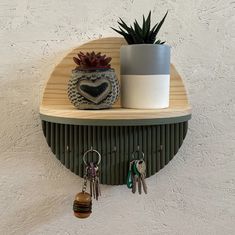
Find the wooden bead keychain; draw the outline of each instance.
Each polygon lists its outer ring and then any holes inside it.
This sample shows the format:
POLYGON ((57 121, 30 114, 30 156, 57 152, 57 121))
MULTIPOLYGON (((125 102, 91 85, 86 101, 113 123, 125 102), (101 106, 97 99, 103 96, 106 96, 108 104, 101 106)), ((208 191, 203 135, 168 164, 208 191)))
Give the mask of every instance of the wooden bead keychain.
POLYGON ((100 186, 99 181, 99 170, 98 165, 100 164, 101 158, 101 154, 96 150, 94 150, 91 146, 91 149, 86 151, 83 156, 83 161, 85 166, 84 181, 82 191, 76 195, 73 206, 74 215, 79 218, 85 218, 89 217, 92 212, 92 195, 97 201, 99 196, 101 196, 100 186), (87 154, 91 152, 95 152, 98 156, 98 161, 97 163, 91 162, 87 163, 86 158, 87 154), (86 192, 87 185, 87 181, 89 180, 90 182, 90 193, 86 192))

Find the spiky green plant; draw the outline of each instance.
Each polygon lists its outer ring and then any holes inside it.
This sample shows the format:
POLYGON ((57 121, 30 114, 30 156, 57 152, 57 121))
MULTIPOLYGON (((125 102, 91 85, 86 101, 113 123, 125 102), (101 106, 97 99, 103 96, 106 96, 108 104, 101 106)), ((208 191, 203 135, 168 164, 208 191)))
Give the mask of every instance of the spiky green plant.
POLYGON ((120 34, 124 37, 128 44, 164 44, 165 42, 166 41, 156 40, 156 38, 158 33, 163 24, 168 13, 168 10, 162 20, 158 23, 154 25, 152 29, 151 28, 151 10, 148 15, 147 20, 143 14, 143 19, 142 28, 137 21, 138 20, 135 20, 134 25, 129 27, 120 17, 120 22, 118 22, 119 26, 119 30, 111 27, 113 30, 120 34))
POLYGON ((112 58, 105 55, 101 55, 101 52, 97 53, 96 54, 93 50, 91 53, 87 52, 87 53, 80 52, 78 53, 78 57, 73 57, 74 62, 78 65, 77 69, 84 70, 103 69, 109 69, 111 66, 110 61, 111 63, 112 58))

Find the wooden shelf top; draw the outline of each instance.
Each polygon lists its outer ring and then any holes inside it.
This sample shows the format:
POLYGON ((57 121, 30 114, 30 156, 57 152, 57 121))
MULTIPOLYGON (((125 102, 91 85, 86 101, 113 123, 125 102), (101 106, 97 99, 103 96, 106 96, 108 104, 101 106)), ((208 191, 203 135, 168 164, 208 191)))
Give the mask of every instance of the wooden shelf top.
POLYGON ((56 66, 49 79, 45 87, 42 101, 40 107, 40 115, 42 120, 50 121, 59 123, 74 124, 82 124, 86 125, 91 124, 96 125, 107 125, 118 124, 122 125, 139 124, 160 124, 183 121, 190 119, 191 115, 191 108, 189 104, 186 91, 182 79, 172 64, 171 67, 170 96, 170 104, 169 108, 163 109, 148 110, 132 109, 125 109, 120 107, 120 100, 115 104, 112 109, 100 110, 77 110, 70 102, 67 96, 67 83, 70 78, 72 69, 76 66, 71 58, 81 51, 85 52, 95 50, 93 51, 105 53, 108 56, 112 57, 112 67, 114 68, 118 78, 120 81, 120 74, 119 53, 121 45, 126 45, 125 41, 121 38, 105 38, 92 41, 85 44, 73 50, 56 66))

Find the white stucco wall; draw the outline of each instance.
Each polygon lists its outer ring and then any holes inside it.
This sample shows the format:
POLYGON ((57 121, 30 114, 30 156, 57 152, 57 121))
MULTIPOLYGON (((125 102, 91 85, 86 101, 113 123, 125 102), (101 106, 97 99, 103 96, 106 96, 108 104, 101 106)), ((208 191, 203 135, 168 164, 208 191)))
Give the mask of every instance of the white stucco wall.
POLYGON ((106 235, 115 234, 145 235, 166 234, 198 234, 203 235, 213 234, 230 235, 235 234, 235 109, 235 2, 231 0, 158 0, 118 0, 49 0, 0 0, 0 172, 0 235, 17 234, 102 234, 106 235), (66 51, 90 39, 117 35, 109 28, 115 25, 119 16, 131 23, 134 18, 140 19, 143 12, 147 14, 149 9, 153 9, 153 15, 158 21, 169 8, 169 14, 160 36, 172 46, 172 61, 184 79, 193 109, 193 118, 189 124, 189 132, 181 149, 169 165, 157 174, 147 179, 149 190, 148 195, 134 195, 124 186, 102 186, 102 197, 98 203, 94 202, 92 216, 86 220, 79 220, 72 216, 72 204, 75 194, 80 191, 82 180, 70 172, 57 161, 48 147, 42 133, 38 111, 43 87, 55 64, 64 56, 66 51))

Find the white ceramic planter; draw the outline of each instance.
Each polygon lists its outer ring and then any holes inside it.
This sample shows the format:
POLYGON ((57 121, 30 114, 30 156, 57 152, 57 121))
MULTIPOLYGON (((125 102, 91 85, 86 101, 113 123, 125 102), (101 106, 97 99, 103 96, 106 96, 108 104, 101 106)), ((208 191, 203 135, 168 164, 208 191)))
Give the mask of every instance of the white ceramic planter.
POLYGON ((147 109, 156 109, 165 108, 169 107, 170 79, 170 47, 166 45, 146 44, 138 44, 134 45, 121 46, 121 99, 122 107, 126 108, 147 109))

